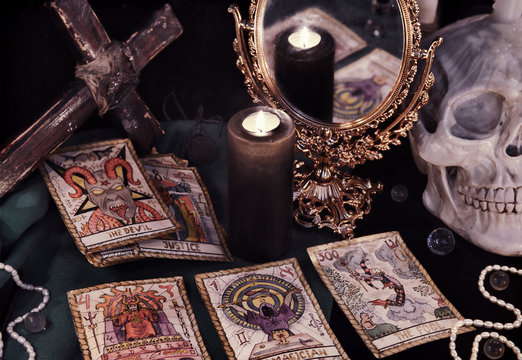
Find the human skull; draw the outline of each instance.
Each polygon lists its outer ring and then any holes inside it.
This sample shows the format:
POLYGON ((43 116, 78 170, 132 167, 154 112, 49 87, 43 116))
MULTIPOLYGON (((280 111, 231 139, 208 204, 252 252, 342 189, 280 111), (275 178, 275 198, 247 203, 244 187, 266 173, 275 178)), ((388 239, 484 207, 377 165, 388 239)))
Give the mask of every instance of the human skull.
POLYGON ((518 15, 509 20, 494 14, 469 18, 441 30, 437 35, 441 35, 445 42, 437 49, 433 69, 435 84, 431 91, 429 104, 419 113, 420 121, 413 127, 410 137, 413 155, 419 169, 428 175, 428 183, 423 195, 423 202, 426 208, 456 232, 476 245, 488 251, 502 255, 522 256, 522 53, 522 18, 518 15))

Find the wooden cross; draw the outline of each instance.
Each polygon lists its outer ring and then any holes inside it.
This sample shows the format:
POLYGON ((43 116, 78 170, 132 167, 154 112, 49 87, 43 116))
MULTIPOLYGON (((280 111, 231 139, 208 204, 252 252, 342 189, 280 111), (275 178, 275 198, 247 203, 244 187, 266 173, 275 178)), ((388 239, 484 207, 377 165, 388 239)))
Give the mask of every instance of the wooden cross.
MULTIPOLYGON (((110 74, 104 74, 97 89, 103 94, 112 93, 111 111, 120 122, 130 138, 139 150, 146 152, 152 148, 155 138, 163 133, 158 122, 134 88, 136 84, 122 82, 122 72, 131 73, 136 80, 140 71, 161 51, 182 33, 183 29, 168 4, 154 14, 149 22, 142 30, 131 35, 129 39, 122 44, 112 42, 87 0, 56 0, 49 5, 57 14, 80 53, 86 66, 100 60, 107 59, 124 65, 116 69, 110 74)), ((0 152, 0 198, 29 174, 41 159, 49 154, 66 140, 74 131, 78 129, 93 112, 101 106, 98 98, 96 99, 86 82, 79 80, 74 83, 55 104, 34 123, 0 152)))

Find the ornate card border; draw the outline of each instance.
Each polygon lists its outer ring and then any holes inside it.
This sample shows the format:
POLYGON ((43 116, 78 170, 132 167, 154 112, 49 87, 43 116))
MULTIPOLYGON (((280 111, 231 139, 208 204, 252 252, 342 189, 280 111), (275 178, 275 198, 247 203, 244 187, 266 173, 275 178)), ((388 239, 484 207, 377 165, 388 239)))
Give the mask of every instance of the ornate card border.
POLYGON ((137 241, 152 238, 170 233, 181 227, 180 224, 176 221, 161 199, 157 191, 139 160, 130 140, 128 139, 115 139, 113 140, 97 142, 62 148, 52 154, 53 155, 69 152, 104 146, 115 145, 113 146, 124 144, 132 156, 134 161, 137 166, 159 205, 164 212, 168 219, 174 226, 171 230, 158 232, 151 235, 147 235, 128 239, 105 245, 95 246, 89 249, 83 244, 74 224, 67 214, 64 206, 50 178, 49 174, 45 168, 44 160, 39 163, 39 169, 43 177, 48 189, 52 196, 63 220, 67 228, 74 239, 76 245, 80 251, 84 254, 92 253, 98 251, 114 248, 134 243, 137 241))
POLYGON ((210 358, 199 330, 195 316, 187 295, 182 276, 176 276, 175 277, 150 279, 144 280, 126 281, 102 284, 86 288, 68 291, 67 293, 67 297, 75 329, 80 346, 82 354, 85 360, 94 360, 91 356, 84 327, 82 326, 81 315, 76 298, 76 296, 93 291, 118 286, 130 286, 147 284, 168 283, 176 283, 184 306, 191 323, 192 328, 198 344, 202 353, 201 356, 206 359, 210 358))
POLYGON ((213 272, 197 274, 195 276, 196 286, 209 313, 212 321, 217 331, 222 344, 229 359, 237 359, 235 353, 226 336, 226 334, 218 317, 216 310, 213 306, 208 292, 203 281, 205 279, 245 272, 249 272, 261 269, 285 265, 291 265, 295 270, 298 278, 303 285, 304 289, 312 304, 324 327, 342 358, 349 360, 348 356, 342 347, 337 338, 329 326, 319 305, 310 287, 303 274, 296 258, 289 258, 289 259, 256 265, 213 272))
MULTIPOLYGON (((413 341, 400 345, 396 345, 387 350, 381 352, 373 344, 370 338, 365 332, 348 307, 339 295, 315 255, 316 252, 335 249, 361 243, 373 241, 380 238, 391 236, 395 237, 402 249, 408 255, 424 276, 428 283, 442 300, 444 300, 457 319, 464 320, 462 316, 440 291, 424 268, 417 259, 406 246, 399 232, 393 231, 391 232, 382 233, 362 237, 309 247, 307 251, 312 262, 316 270, 337 303, 345 315, 374 356, 378 358, 382 358, 421 344, 448 337, 450 336, 450 329, 442 333, 413 341)), ((459 333, 471 331, 472 327, 462 328, 459 333)))

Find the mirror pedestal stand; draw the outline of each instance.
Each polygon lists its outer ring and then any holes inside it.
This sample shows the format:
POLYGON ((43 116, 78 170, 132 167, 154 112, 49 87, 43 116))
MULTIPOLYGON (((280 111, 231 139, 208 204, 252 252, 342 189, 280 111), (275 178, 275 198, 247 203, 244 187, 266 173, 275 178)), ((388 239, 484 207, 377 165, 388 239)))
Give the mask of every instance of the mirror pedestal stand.
POLYGON ((339 234, 344 238, 350 238, 354 237, 355 222, 369 213, 371 209, 371 202, 374 195, 382 190, 383 186, 381 182, 373 182, 368 179, 364 180, 335 168, 328 157, 320 157, 311 171, 302 161, 296 161, 294 172, 294 218, 297 223, 307 228, 315 227, 322 228, 326 227, 339 234))

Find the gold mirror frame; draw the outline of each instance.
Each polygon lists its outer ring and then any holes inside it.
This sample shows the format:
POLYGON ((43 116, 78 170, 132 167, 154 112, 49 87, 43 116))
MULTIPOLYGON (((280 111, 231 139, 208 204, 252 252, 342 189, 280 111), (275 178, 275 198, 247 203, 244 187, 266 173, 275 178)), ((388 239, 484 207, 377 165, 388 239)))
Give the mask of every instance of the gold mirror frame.
POLYGON ((431 71, 435 51, 442 41, 441 37, 433 42, 427 51, 421 48, 421 29, 418 16, 419 8, 415 0, 396 0, 400 10, 403 28, 403 53, 400 71, 394 87, 385 99, 376 109, 359 119, 339 124, 325 124, 315 121, 298 110, 283 97, 269 72, 264 53, 263 34, 263 22, 267 0, 251 0, 248 20, 243 20, 238 5, 231 5, 228 10, 235 17, 236 37, 232 45, 238 56, 236 64, 245 77, 245 84, 252 100, 284 111, 295 120, 297 137, 296 149, 306 154, 313 162, 313 169, 309 170, 302 161, 296 163, 294 175, 294 219, 305 227, 326 227, 346 238, 352 238, 356 221, 370 212, 372 196, 382 190, 382 184, 358 178, 340 169, 346 166, 352 168, 369 160, 381 159, 383 151, 390 149, 390 145, 399 145, 418 117, 418 112, 429 100, 428 92, 435 80, 431 71), (419 61, 425 61, 423 72, 418 75, 419 61), (416 87, 412 87, 417 78, 416 87))

